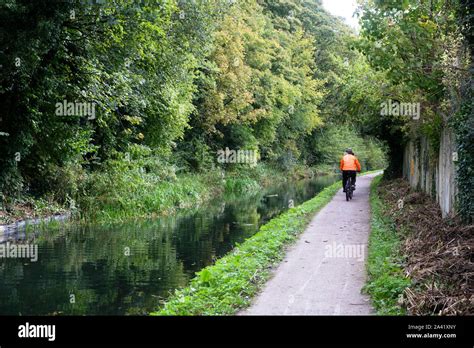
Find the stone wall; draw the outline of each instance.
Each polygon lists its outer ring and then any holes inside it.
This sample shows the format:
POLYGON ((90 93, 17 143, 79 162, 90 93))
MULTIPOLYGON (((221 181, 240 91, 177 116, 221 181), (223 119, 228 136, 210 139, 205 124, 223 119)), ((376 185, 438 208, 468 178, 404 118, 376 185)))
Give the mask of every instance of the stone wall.
POLYGON ((449 128, 445 128, 442 132, 440 142, 440 148, 438 156, 430 156, 430 152, 428 139, 425 137, 410 140, 404 148, 403 175, 413 188, 424 191, 435 199, 439 204, 444 217, 454 214, 456 193, 455 172, 455 164, 453 161, 453 152, 455 151, 454 136, 452 132, 449 128))

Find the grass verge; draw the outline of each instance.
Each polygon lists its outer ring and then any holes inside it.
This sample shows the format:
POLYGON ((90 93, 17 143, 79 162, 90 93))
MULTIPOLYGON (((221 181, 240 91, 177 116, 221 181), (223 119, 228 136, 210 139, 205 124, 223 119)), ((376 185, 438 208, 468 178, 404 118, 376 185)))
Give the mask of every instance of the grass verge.
POLYGON ((243 243, 236 246, 234 250, 219 260, 213 265, 207 267, 200 271, 187 287, 176 290, 161 309, 150 315, 231 315, 244 308, 250 304, 251 299, 264 284, 269 277, 271 267, 277 264, 284 257, 284 248, 296 239, 297 235, 303 231, 315 213, 331 200, 341 186, 341 182, 337 182, 322 191, 312 199, 300 205, 289 210, 261 227, 257 233, 243 243))
POLYGON ((371 297, 373 304, 379 315, 403 315, 407 311, 400 305, 399 300, 403 293, 404 289, 410 285, 410 280, 404 275, 403 268, 404 258, 400 251, 400 246, 401 242, 392 220, 384 214, 383 204, 378 194, 377 190, 382 176, 378 176, 372 182, 370 191, 371 221, 371 232, 369 237, 367 270, 368 272, 368 281, 364 289, 371 297))

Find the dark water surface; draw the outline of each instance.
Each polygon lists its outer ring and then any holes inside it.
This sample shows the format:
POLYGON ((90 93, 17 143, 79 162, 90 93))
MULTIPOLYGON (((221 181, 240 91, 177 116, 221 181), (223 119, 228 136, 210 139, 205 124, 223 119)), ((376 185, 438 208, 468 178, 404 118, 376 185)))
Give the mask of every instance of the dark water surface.
MULTIPOLYGON (((282 184, 253 195, 245 194, 238 196, 216 199, 194 211, 184 211, 172 216, 143 221, 112 225, 69 225, 40 232, 40 236, 32 242, 38 246, 38 260, 34 262, 25 258, 0 258, 0 314, 19 315, 101 315, 141 315, 157 309, 163 299, 167 298, 173 290, 186 285, 195 273, 230 251, 234 246, 257 232, 259 226, 286 210, 291 199, 297 205, 311 198, 325 187, 338 179, 330 176, 282 184)), ((20 241, 26 234, 19 232, 12 237, 20 241)))

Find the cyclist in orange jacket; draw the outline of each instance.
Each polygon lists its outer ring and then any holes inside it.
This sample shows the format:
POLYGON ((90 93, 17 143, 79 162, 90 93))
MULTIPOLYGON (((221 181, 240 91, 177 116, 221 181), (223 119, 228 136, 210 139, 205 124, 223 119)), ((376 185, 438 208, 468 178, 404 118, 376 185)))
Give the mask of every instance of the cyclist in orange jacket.
POLYGON ((343 176, 343 190, 345 193, 345 186, 348 179, 350 178, 355 191, 356 176, 356 172, 360 173, 361 169, 360 163, 357 158, 354 154, 351 148, 345 150, 346 154, 343 157, 340 162, 340 168, 342 172, 343 176))

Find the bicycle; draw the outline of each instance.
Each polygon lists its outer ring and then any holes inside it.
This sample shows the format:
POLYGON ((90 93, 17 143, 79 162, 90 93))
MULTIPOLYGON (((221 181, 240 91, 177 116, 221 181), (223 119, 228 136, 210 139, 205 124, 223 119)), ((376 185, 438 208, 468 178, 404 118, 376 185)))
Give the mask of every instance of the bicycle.
POLYGON ((352 183, 352 179, 353 178, 349 177, 346 182, 345 189, 346 197, 346 201, 352 200, 353 196, 354 186, 352 183))

